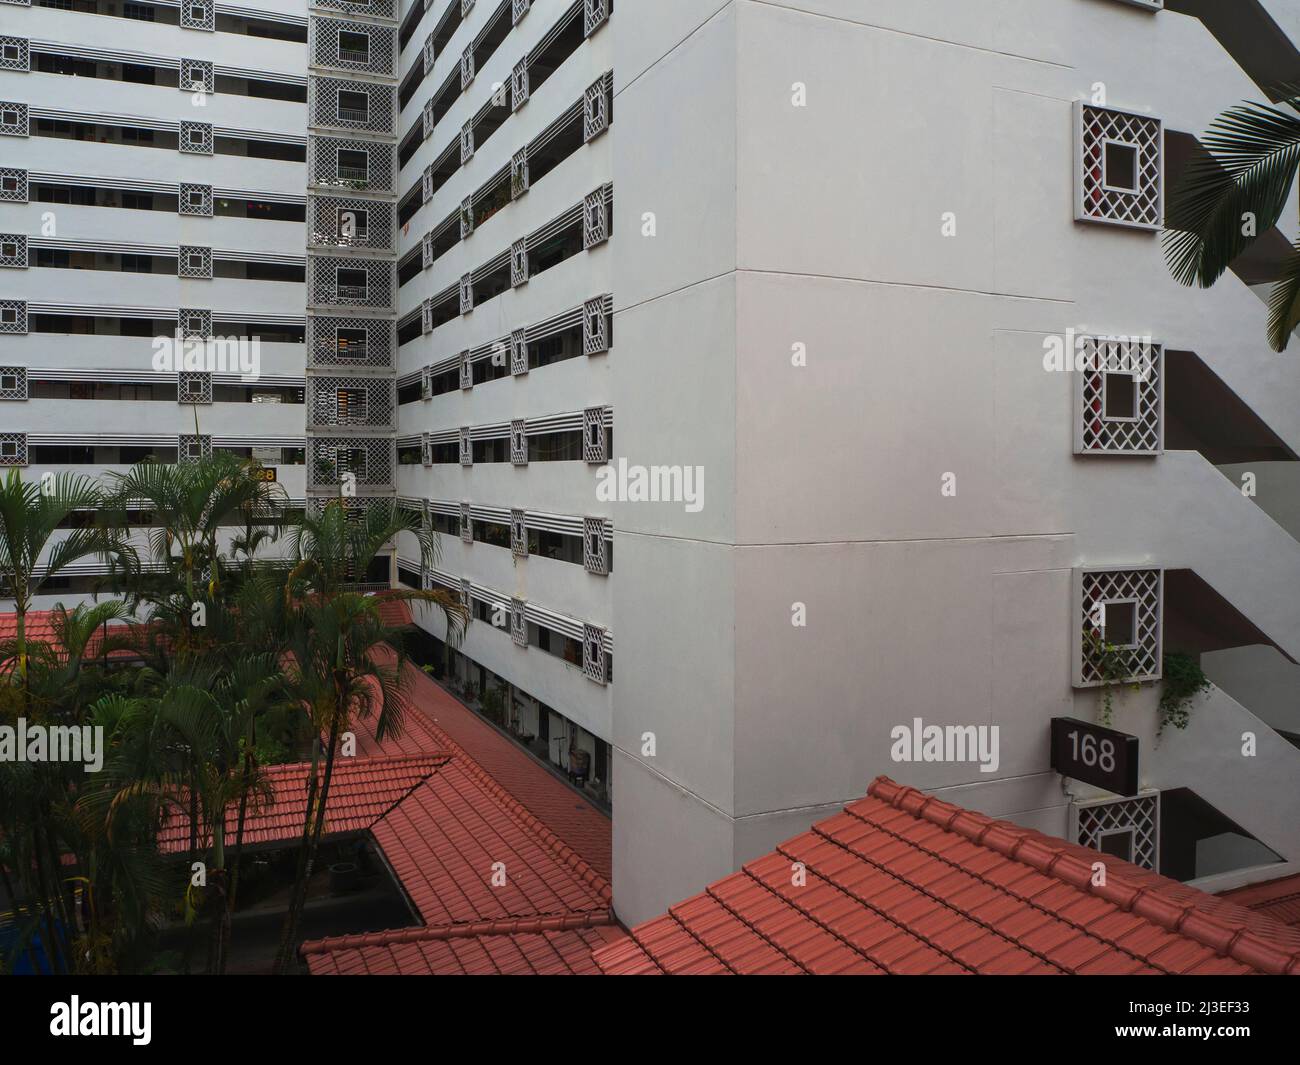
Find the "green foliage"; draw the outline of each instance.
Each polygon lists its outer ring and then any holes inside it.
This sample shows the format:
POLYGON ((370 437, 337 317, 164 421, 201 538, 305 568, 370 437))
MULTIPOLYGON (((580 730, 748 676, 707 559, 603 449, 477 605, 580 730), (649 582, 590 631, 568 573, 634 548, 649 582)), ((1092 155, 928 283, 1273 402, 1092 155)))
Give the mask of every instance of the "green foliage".
MULTIPOLYGON (((1086 631, 1084 640, 1097 664, 1101 679, 1098 719, 1100 724, 1110 728, 1113 721, 1115 687, 1122 684, 1128 675, 1128 655, 1124 650, 1104 640, 1098 632, 1086 631)), ((1134 683, 1130 687, 1134 691, 1140 690, 1140 684, 1134 683)))
POLYGON ((1160 719, 1157 734, 1158 738, 1169 724, 1180 730, 1186 728, 1189 722, 1191 703, 1195 696, 1211 689, 1211 683, 1202 669, 1197 658, 1183 652, 1170 652, 1163 655, 1162 678, 1162 690, 1158 708, 1160 719))
MULTIPOLYGON (((1224 112, 1209 127, 1168 199, 1163 243, 1171 274, 1183 285, 1211 287, 1243 252, 1276 224, 1286 206, 1300 163, 1300 117, 1294 112, 1300 102, 1294 87, 1283 87, 1288 96, 1277 104, 1243 103, 1224 112)), ((1298 242, 1283 262, 1269 301, 1268 341, 1276 351, 1284 350, 1300 319, 1300 246, 1298 242)))

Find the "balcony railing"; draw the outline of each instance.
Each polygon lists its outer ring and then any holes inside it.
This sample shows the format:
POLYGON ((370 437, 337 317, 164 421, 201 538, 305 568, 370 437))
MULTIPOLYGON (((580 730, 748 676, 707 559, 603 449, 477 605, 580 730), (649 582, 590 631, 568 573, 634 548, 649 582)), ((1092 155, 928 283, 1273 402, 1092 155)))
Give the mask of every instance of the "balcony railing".
POLYGON ((339 48, 339 56, 342 61, 360 64, 368 64, 370 60, 370 55, 368 50, 362 50, 339 48))
POLYGON ((368 109, 362 109, 339 107, 338 113, 341 120, 350 122, 365 123, 369 122, 369 114, 368 109))

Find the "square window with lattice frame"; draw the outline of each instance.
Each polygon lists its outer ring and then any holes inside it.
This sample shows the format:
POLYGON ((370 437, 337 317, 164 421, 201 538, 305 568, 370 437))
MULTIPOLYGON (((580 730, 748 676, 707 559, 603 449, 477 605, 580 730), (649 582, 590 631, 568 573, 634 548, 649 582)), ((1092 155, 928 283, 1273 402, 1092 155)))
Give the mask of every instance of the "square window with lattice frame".
POLYGON ((28 202, 28 173, 25 169, 9 168, 0 168, 0 201, 24 203, 28 202))
POLYGON ((1072 573, 1072 637, 1075 687, 1097 687, 1109 683, 1132 683, 1157 680, 1162 676, 1164 570, 1146 565, 1122 567, 1078 567, 1072 573))
POLYGON ((27 104, 11 101, 0 101, 0 135, 23 137, 29 136, 29 109, 27 104))
POLYGON ((27 433, 0 432, 0 466, 26 466, 28 462, 28 452, 27 433))
POLYGON ((29 263, 28 239, 25 234, 7 233, 0 235, 0 268, 26 269, 29 263))
POLYGON ((210 405, 213 401, 212 376, 210 372, 202 371, 179 371, 178 376, 178 402, 183 405, 210 405))
POLYGON ((187 154, 212 155, 214 151, 214 143, 213 128, 211 124, 202 122, 181 121, 178 144, 180 153, 187 154))
POLYGON ((30 49, 27 39, 14 36, 0 36, 0 69, 20 71, 28 71, 30 66, 30 49))
POLYGON ((1076 169, 1075 198, 1075 216, 1078 221, 1102 223, 1154 231, 1162 226, 1164 205, 1163 143, 1164 137, 1162 120, 1153 116, 1076 101, 1074 108, 1076 169))
POLYGON ((189 184, 183 183, 179 186, 178 201, 178 214, 184 216, 213 217, 213 201, 212 186, 201 184, 189 184))
POLYGON ((28 375, 26 367, 10 366, 0 366, 0 401, 25 401, 29 398, 28 385, 28 375))
POLYGON ((1155 872, 1159 872, 1160 830, 1160 795, 1152 790, 1132 797, 1077 800, 1070 804, 1069 819, 1069 837, 1078 844, 1155 872))
POLYGON ((18 300, 0 300, 0 334, 26 335, 28 331, 28 314, 26 301, 18 300))
POLYGON ((1081 337, 1078 341, 1078 356, 1074 376, 1074 453, 1080 455, 1155 456, 1164 452, 1164 346, 1144 338, 1106 337, 1081 337))
POLYGON ((605 643, 605 630, 595 625, 583 624, 583 673, 588 679, 603 685, 607 682, 605 643))

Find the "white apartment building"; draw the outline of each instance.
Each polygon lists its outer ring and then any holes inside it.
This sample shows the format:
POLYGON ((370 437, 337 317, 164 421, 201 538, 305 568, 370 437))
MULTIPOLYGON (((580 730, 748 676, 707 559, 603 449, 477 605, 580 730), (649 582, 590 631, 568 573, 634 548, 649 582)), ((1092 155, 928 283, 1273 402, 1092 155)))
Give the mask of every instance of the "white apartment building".
MULTIPOLYGON (((657 914, 855 798, 879 772, 966 806, 1077 840, 1215 890, 1300 870, 1300 367, 1265 343, 1266 284, 1298 211, 1211 290, 1183 289, 1169 277, 1159 243, 1165 196, 1216 114, 1300 69, 1300 2, 1242 0, 1228 17, 1200 0, 391 0, 243 5, 0 2, 0 226, 6 250, 0 277, 0 375, 0 443, 34 472, 68 463, 101 469, 197 435, 214 447, 282 449, 277 474, 294 498, 396 496, 440 534, 439 565, 424 573, 409 537, 394 545, 394 582, 457 589, 475 616, 450 658, 456 683, 504 692, 499 722, 613 806, 615 911, 628 924, 657 914), (1139 739, 1139 794, 1117 797, 1060 776, 1050 764, 1052 718, 1097 719, 1103 671, 1142 686, 1116 686, 1112 726, 1139 739), (149 369, 149 338, 194 310, 211 313, 195 327, 263 337, 260 381, 212 374, 207 404, 149 369), (995 759, 895 761, 895 734, 916 724, 997 730, 995 759), (1199 660, 1214 686, 1192 704, 1188 728, 1157 731, 1163 655, 1177 650, 1199 660), (1084 638, 1102 613, 1119 658, 1102 663, 1084 638), (202 96, 184 91, 196 62, 214 85, 202 96), (280 404, 236 406, 278 388, 280 404), (154 276, 120 273, 147 258, 154 276)), ((416 617, 435 641, 442 619, 416 617)))
MULTIPOLYGON (((150 453, 168 460, 222 447, 261 458, 293 500, 304 499, 305 118, 307 17, 304 5, 265 4, 260 11, 199 0, 168 4, 89 0, 0 3, 0 195, 0 462, 24 466, 33 477, 66 468, 90 475, 124 469, 150 453), (181 335, 191 341, 186 358, 154 343, 181 335)), ((76 597, 103 567, 86 561, 46 588, 40 606, 76 597)))

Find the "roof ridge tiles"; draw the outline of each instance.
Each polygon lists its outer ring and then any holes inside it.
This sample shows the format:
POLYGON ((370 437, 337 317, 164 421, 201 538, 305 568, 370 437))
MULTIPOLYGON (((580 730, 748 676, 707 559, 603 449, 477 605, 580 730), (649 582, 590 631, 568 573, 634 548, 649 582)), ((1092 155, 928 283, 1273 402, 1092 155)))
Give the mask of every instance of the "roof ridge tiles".
POLYGON ((327 937, 303 943, 299 952, 304 956, 368 947, 400 945, 422 942, 500 935, 541 934, 599 927, 617 926, 617 921, 609 911, 580 914, 569 913, 534 916, 530 917, 456 923, 434 926, 420 926, 376 932, 327 937))
POLYGON ((868 796, 994 850, 1011 859, 1137 915, 1170 932, 1184 935, 1216 953, 1272 974, 1300 974, 1300 936, 1278 922, 1116 858, 1106 859, 1106 883, 1096 886, 1090 875, 1080 882, 1074 862, 1083 862, 1090 869, 1100 853, 973 811, 961 811, 952 804, 881 775, 867 789, 868 796), (1290 950, 1276 945, 1278 941, 1292 946, 1290 950))

